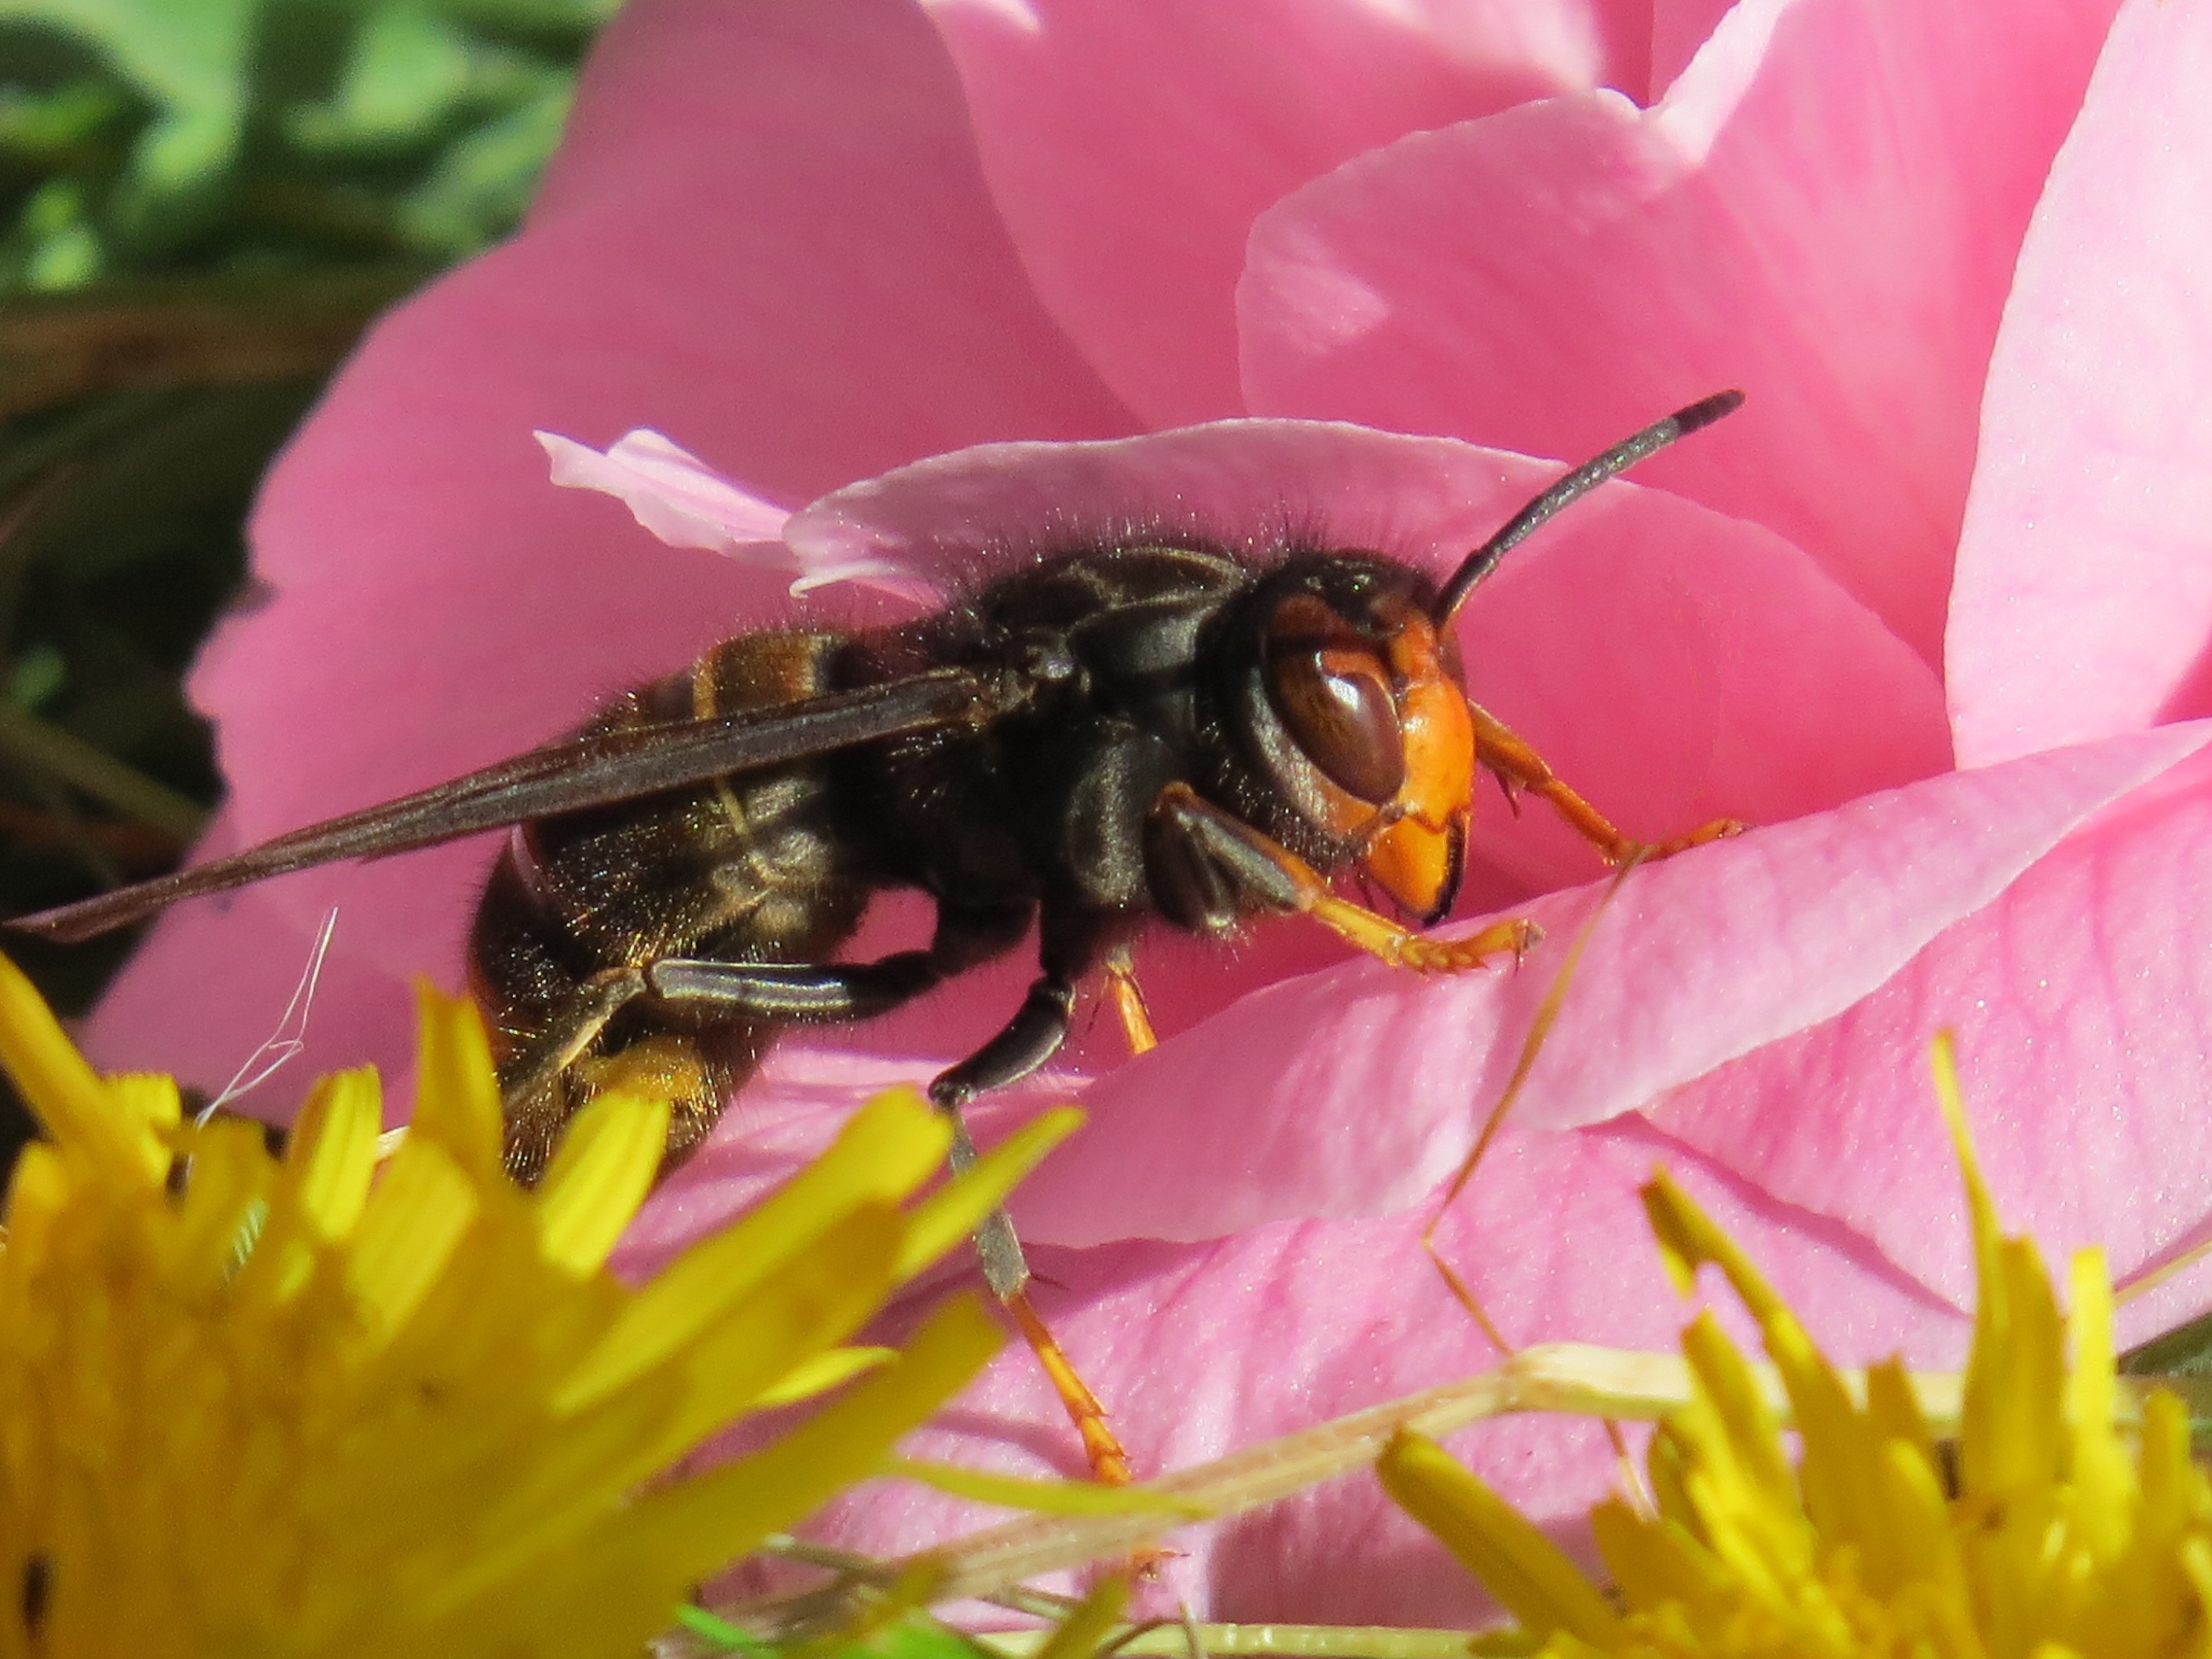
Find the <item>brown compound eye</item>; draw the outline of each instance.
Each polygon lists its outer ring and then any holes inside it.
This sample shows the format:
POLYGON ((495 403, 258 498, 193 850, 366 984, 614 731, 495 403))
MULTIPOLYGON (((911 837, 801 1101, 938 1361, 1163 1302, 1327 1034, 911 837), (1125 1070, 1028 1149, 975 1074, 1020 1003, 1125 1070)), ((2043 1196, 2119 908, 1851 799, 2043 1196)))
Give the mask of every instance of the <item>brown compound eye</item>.
POLYGON ((1269 629, 1266 671, 1270 699, 1298 746, 1328 778, 1360 800, 1380 805, 1395 797, 1406 778, 1404 742, 1387 669, 1371 647, 1339 623, 1322 602, 1299 595, 1279 607, 1269 629))

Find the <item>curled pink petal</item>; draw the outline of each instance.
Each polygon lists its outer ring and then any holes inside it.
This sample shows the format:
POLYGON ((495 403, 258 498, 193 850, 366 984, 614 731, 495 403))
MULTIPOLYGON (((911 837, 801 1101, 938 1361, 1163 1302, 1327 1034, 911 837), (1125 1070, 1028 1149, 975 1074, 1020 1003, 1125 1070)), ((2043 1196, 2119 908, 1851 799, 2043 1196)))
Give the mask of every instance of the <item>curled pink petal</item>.
POLYGON ((1330 0, 1252 0, 1215 9, 1160 0, 932 0, 929 8, 961 72, 991 191, 1042 300, 1114 389, 1152 426, 1243 413, 1232 297, 1252 222, 1281 195, 1405 131, 1440 125, 1569 88, 1611 86, 1642 95, 1650 53, 1648 0, 1474 0, 1474 3, 1341 4, 1330 0))
POLYGON ((1577 93, 1398 142, 1302 188, 1256 223, 1238 298, 1246 402, 1257 413, 1346 418, 1567 458, 1591 453, 1670 407, 1729 386, 1751 398, 1731 428, 1656 457, 1639 477, 1773 528, 1803 548, 1932 663, 1939 657, 1950 558, 1973 457, 1982 383, 2022 232, 2087 80, 2111 7, 2051 0, 2012 8, 2001 31, 1972 0, 1751 0, 1735 8, 1660 104, 1645 112, 1604 92, 1577 93))
POLYGON ((2212 711, 2212 426, 2202 411, 2212 372, 2212 325, 2203 300, 2212 280, 2212 183, 2197 161, 2212 143, 2212 110, 2202 93, 2212 68, 2212 21, 2196 9, 2143 0, 2124 9, 2026 240, 1990 375, 1980 457, 1962 537, 1947 650, 1950 693, 1962 758, 1976 763, 2212 711))
POLYGON ((626 434, 605 453, 556 434, 540 431, 532 434, 550 460, 550 480, 557 486, 599 490, 623 501, 641 525, 669 544, 727 553, 746 544, 778 542, 789 514, 746 493, 658 432, 642 428, 626 434))
MULTIPOLYGON (((1519 1125, 1563 1128, 1644 1109, 1718 1066, 1842 1015, 1895 975, 1945 928, 1983 908, 2069 833, 2212 742, 2202 723, 2039 756, 1978 772, 1948 774, 1634 871, 1596 922, 1556 1024, 1513 1112, 1519 1125)), ((1267 988, 1098 1081, 1086 1095, 1085 1178, 1068 1162, 1042 1169, 1018 1197, 1018 1213, 1037 1237, 1076 1244, 1130 1237, 1208 1238, 1293 1215, 1366 1213, 1402 1206, 1458 1163, 1504 1085, 1565 950, 1601 896, 1595 887, 1529 907, 1552 939, 1518 968, 1422 979, 1367 959, 1267 988)))
POLYGON ((597 490, 623 500, 640 525, 671 545, 721 552, 757 568, 793 574, 790 590, 794 598, 818 587, 848 581, 879 588, 924 604, 942 599, 941 590, 884 562, 863 561, 808 565, 781 539, 789 514, 755 499, 659 433, 643 428, 631 431, 605 453, 551 433, 533 433, 551 462, 550 477, 555 485, 597 490))
POLYGON ((1735 3, 1737 0, 1654 0, 1651 20, 1651 86, 1653 100, 1666 94, 1735 3))
MULTIPOLYGON (((1659 1126, 1787 1202, 1837 1218, 1917 1279, 1958 1299, 1968 1294, 1972 1267, 1942 1127, 1925 1109, 1928 1044, 1937 1029, 1952 1029, 1982 1163, 2008 1226, 2033 1233, 2054 1256, 2092 1243, 2104 1245, 2113 1275, 2124 1282, 2212 1234, 2212 1163, 2204 1156, 2203 1103, 2212 1094, 2212 998, 2203 969, 2212 942, 2201 900, 2212 872, 2212 768, 2202 755, 2094 819, 2030 870, 1994 903, 1942 933, 1899 973, 1846 1012, 1675 1093, 1653 1112, 1659 1126)), ((2123 1334, 2138 1340, 2201 1310, 2212 1290, 2212 1266, 2125 1310, 2123 1334)))

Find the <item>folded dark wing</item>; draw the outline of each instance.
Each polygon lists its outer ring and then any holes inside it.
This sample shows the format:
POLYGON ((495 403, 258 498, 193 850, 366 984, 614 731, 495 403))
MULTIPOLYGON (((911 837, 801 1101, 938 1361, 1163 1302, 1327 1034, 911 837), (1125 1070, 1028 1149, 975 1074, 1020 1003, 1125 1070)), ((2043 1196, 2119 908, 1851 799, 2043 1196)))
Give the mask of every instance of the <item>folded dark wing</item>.
POLYGON ((945 668, 895 682, 723 716, 611 731, 532 750, 422 792, 298 830, 225 859, 9 921, 11 929, 72 943, 137 921, 183 899, 222 891, 310 866, 346 860, 380 858, 564 811, 619 802, 750 769, 917 732, 988 720, 1023 702, 1029 689, 1017 678, 945 668))

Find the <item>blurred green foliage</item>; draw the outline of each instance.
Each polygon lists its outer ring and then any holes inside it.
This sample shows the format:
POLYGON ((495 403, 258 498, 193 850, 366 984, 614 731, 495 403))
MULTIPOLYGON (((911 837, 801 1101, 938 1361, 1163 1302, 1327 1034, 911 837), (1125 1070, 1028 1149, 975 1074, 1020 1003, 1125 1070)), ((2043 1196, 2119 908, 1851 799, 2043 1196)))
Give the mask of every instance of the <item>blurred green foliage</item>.
POLYGON ((264 270, 373 258, 440 262, 473 251, 515 222, 566 115, 577 55, 613 0, 0 0, 0 193, 8 228, 0 244, 0 290, 68 291, 102 279, 173 273, 264 270))
MULTIPOLYGON (((374 314, 441 268, 501 237, 518 221, 563 124, 580 54, 619 0, 0 0, 0 915, 14 915, 158 872, 180 859, 221 793, 206 737, 179 684, 198 644, 243 578, 242 517, 266 462, 374 314)), ((87 1006, 131 941, 60 950, 11 939, 7 947, 66 1012, 87 1006)))

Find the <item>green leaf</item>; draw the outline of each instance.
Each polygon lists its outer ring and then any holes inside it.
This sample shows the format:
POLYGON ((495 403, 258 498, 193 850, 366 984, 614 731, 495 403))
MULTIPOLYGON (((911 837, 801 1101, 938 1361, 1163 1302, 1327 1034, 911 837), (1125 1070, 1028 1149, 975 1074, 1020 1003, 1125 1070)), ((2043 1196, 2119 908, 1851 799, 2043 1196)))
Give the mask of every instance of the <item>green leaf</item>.
POLYGON ((738 1626, 696 1606, 687 1605, 678 1609, 676 1620, 678 1626, 721 1650, 757 1654, 771 1653, 771 1648, 738 1626))
POLYGON ((487 30, 527 34, 587 33, 604 24, 619 10, 623 0, 436 0, 439 13, 455 21, 487 30))
POLYGON ((0 149, 24 165, 62 166, 76 159, 70 153, 96 141, 130 116, 132 106, 120 92, 99 79, 72 79, 53 88, 0 87, 0 149))
POLYGON ((68 400, 131 389, 269 382, 325 374, 337 363, 371 319, 428 274, 422 264, 363 264, 286 274, 185 276, 78 286, 74 292, 16 300, 0 311, 0 419, 68 400))
POLYGON ((2183 1376, 2212 1376, 2212 1314, 2203 1315, 2119 1355, 2118 1369, 2122 1374, 2163 1378, 2183 1376))
POLYGON ((927 1615, 916 1613, 891 1623, 863 1640, 831 1651, 827 1659, 976 1659, 977 1648, 965 1635, 927 1615))
POLYGON ((0 23, 27 23, 62 32, 97 53, 160 114, 137 138, 112 207, 116 229, 125 240, 157 241, 188 230, 206 213, 209 196, 235 159, 244 127, 248 56, 258 0, 0 0, 0 23))
POLYGON ((258 0, 0 0, 0 21, 50 27, 70 35, 102 55, 123 77, 153 102, 177 112, 238 112, 244 100, 246 63, 258 0))
POLYGON ((23 245, 21 280, 24 287, 34 291, 51 292, 76 287, 98 274, 103 252, 97 233, 87 219, 83 191, 72 179, 57 179, 39 188, 24 204, 17 228, 23 245))
POLYGON ((483 245, 521 216, 545 161, 557 142, 572 99, 569 87, 563 83, 548 88, 508 115, 488 124, 450 148, 422 186, 407 198, 402 217, 416 246, 426 251, 457 253, 483 245))
POLYGON ((295 109, 287 123, 289 137, 305 151, 325 155, 419 149, 479 108, 501 114, 567 84, 567 74, 529 53, 483 42, 426 5, 402 3, 382 6, 363 19, 354 38, 341 84, 330 100, 295 109))

